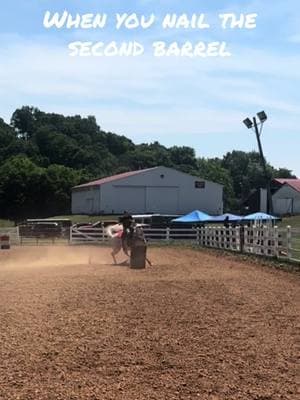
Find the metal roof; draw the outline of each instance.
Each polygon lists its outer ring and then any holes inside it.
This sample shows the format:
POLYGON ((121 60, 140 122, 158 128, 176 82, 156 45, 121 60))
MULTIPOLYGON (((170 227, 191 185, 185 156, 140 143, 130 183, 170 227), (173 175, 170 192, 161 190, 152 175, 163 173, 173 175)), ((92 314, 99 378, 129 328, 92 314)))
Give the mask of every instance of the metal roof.
POLYGON ((144 172, 152 170, 158 168, 156 167, 152 167, 154 168, 143 169, 134 171, 130 171, 128 172, 115 175, 103 178, 73 187, 73 189, 76 188, 81 188, 88 187, 97 186, 114 181, 132 176, 137 175, 144 172))
MULTIPOLYGON (((103 184, 115 181, 133 176, 146 172, 154 170, 162 167, 163 166, 157 166, 155 167, 127 172, 111 176, 106 177, 96 180, 83 184, 75 186, 71 189, 89 188, 90 187, 99 186, 103 184)), ((200 179, 206 182, 209 182, 222 187, 225 186, 218 183, 206 180, 199 177, 188 174, 181 171, 179 171, 173 168, 163 167, 165 169, 170 170, 176 171, 178 173, 191 177, 195 179, 200 179)))
POLYGON ((274 179, 274 181, 279 183, 283 185, 286 184, 293 188, 295 190, 299 192, 300 192, 300 179, 274 179))

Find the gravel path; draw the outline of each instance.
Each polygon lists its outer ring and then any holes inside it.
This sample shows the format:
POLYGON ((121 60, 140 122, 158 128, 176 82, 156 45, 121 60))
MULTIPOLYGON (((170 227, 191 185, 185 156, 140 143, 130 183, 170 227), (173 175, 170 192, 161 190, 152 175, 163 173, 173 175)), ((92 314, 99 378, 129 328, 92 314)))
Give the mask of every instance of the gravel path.
POLYGON ((234 400, 239 399, 297 399, 297 351, 300 323, 300 296, 298 275, 246 263, 233 258, 185 249, 165 248, 150 248, 149 256, 155 265, 139 271, 119 266, 112 266, 108 248, 69 247, 30 247, 16 248, 0 254, 0 399, 42 400, 96 400, 119 399, 125 400, 168 399, 234 400))

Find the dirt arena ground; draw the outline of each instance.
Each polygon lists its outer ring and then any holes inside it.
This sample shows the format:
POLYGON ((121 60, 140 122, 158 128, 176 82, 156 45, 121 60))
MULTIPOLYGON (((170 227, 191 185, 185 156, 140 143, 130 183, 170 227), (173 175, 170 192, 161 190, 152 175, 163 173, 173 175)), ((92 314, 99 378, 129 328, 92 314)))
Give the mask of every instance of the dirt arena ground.
POLYGON ((171 399, 233 400, 238 399, 300 399, 300 394, 297 390, 297 363, 300 320, 299 275, 244 262, 231 256, 222 257, 218 254, 175 248, 150 248, 149 256, 155 265, 139 271, 120 266, 112 266, 108 248, 62 247, 41 247, 17 248, 0 252, 0 399, 42 400, 95 400, 120 399, 124 400, 171 399))

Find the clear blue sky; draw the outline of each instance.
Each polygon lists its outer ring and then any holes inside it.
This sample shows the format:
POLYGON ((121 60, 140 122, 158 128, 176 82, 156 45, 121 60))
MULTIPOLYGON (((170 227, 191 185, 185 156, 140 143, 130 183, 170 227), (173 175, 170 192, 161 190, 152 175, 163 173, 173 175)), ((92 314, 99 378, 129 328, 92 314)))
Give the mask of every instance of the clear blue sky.
POLYGON ((300 176, 300 15, 300 0, 186 0, 126 0, 11 0, 2 4, 0 14, 0 115, 8 122, 13 111, 23 105, 33 105, 45 111, 67 114, 95 115, 100 126, 105 130, 125 135, 137 143, 157 140, 166 146, 177 145, 187 145, 193 147, 199 156, 211 157, 220 156, 234 149, 249 151, 256 148, 255 136, 243 126, 242 119, 264 109, 269 118, 264 127, 262 138, 266 158, 275 166, 287 167, 300 176), (232 54, 231 58, 165 58, 157 59, 148 52, 140 57, 119 58, 73 57, 68 56, 68 44, 74 40, 87 41, 137 40, 149 47, 154 40, 175 41, 226 41, 232 54), (48 10, 52 12, 89 13, 108 13, 108 26, 103 30, 46 30, 43 26, 43 15, 48 10), (160 28, 161 17, 167 13, 205 13, 212 27, 208 30, 164 31, 160 28), (157 23, 149 30, 115 31, 112 21, 116 12, 133 12, 146 15, 153 13, 157 16, 157 23), (253 30, 221 30, 217 23, 218 15, 226 12, 243 13, 257 13, 257 28, 253 30))

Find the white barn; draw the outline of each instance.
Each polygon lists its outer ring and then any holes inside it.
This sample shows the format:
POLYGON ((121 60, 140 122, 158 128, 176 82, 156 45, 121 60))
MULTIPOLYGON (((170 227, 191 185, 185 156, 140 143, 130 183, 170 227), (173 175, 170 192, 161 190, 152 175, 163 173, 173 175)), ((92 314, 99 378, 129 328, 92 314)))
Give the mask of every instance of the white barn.
POLYGON ((89 182, 72 188, 72 214, 119 214, 125 211, 136 214, 151 213, 178 214, 184 214, 196 209, 215 215, 223 213, 223 186, 167 167, 159 166, 152 168, 124 173, 89 182))
POLYGON ((276 186, 279 187, 272 196, 273 208, 273 212, 277 215, 300 214, 300 179, 276 179, 272 182, 278 185, 276 186))

